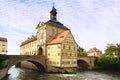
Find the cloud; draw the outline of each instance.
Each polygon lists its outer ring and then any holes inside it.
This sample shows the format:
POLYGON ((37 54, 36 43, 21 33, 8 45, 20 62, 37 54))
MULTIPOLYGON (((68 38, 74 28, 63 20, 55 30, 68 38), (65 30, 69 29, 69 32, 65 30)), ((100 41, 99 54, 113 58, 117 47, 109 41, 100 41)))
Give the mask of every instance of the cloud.
MULTIPOLYGON (((119 31, 120 29, 120 22, 119 24, 120 18, 120 14, 119 16, 120 10, 120 1, 118 0, 68 0, 54 0, 56 9, 57 9, 58 14, 57 18, 60 22, 64 23, 64 25, 71 29, 72 32, 78 44, 83 47, 87 50, 92 47, 96 47, 103 51, 104 51, 106 47, 105 47, 107 43, 119 43, 120 39, 119 37, 120 33, 119 31)), ((20 53, 19 46, 21 42, 31 35, 36 33, 36 27, 40 20, 45 22, 45 21, 49 20, 49 13, 52 7, 52 3, 54 3, 50 0, 0 0, 0 36, 4 36, 8 38, 8 48, 9 54, 13 53, 16 54, 20 53)))

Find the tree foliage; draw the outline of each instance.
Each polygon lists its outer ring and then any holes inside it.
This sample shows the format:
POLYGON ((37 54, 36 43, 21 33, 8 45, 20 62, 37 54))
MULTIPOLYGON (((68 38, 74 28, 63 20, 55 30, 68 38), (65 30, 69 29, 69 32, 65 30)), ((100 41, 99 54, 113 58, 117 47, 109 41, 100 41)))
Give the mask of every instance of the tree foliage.
POLYGON ((109 70, 119 70, 120 66, 120 58, 118 57, 114 57, 108 56, 104 54, 105 55, 103 55, 99 58, 97 60, 95 64, 100 68, 102 69, 109 70))
POLYGON ((6 56, 0 55, 0 69, 2 66, 3 60, 4 62, 7 58, 8 60, 8 56, 6 56))
POLYGON ((105 54, 110 56, 114 56, 115 55, 120 56, 120 44, 108 44, 107 47, 106 51, 105 49, 105 54))
POLYGON ((83 48, 79 46, 77 52, 78 50, 78 56, 87 56, 87 54, 84 49, 85 48, 83 48))

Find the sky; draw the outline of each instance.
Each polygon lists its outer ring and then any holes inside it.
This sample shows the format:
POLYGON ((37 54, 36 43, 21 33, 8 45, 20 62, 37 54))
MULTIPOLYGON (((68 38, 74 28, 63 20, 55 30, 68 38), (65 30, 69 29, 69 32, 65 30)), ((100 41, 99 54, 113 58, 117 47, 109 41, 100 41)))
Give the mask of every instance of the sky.
POLYGON ((49 20, 50 18, 50 13, 49 13, 52 8, 53 4, 54 1, 55 3, 55 7, 57 10, 57 20, 64 24, 66 26, 70 29, 75 39, 79 46, 83 47, 86 51, 93 47, 97 47, 100 50, 104 52, 108 43, 114 43, 112 44, 120 43, 120 0, 0 0, 0 37, 6 37, 8 40, 8 55, 19 55, 20 53, 20 46, 21 42, 25 41, 27 38, 36 33, 36 28, 39 22, 45 22, 49 20))

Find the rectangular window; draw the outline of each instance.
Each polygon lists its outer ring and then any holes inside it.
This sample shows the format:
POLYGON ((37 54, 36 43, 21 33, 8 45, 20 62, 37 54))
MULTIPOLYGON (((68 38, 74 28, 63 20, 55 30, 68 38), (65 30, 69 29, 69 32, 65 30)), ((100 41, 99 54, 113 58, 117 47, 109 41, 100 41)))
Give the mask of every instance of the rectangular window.
POLYGON ((70 45, 69 47, 69 51, 71 49, 70 45))
POLYGON ((48 56, 50 56, 50 53, 48 53, 48 56))
POLYGON ((65 56, 68 56, 68 53, 65 53, 65 56))
POLYGON ((6 46, 4 44, 1 46, 6 46))
POLYGON ((58 56, 60 56, 60 53, 58 53, 58 56))
POLYGON ((65 45, 63 45, 63 49, 65 49, 65 45))
POLYGON ((65 64, 65 61, 62 61, 62 64, 65 64))
POLYGON ((76 61, 73 61, 73 64, 76 64, 76 61))
POLYGON ((70 53, 70 56, 72 56, 72 53, 70 53))
POLYGON ((62 53, 62 57, 63 56, 66 54, 62 53))
POLYGON ((58 46, 58 49, 60 49, 60 46, 58 46))
POLYGON ((50 47, 48 47, 48 50, 50 50, 50 47))
POLYGON ((67 44, 66 49, 69 49, 69 46, 67 44))
POLYGON ((67 63, 69 66, 70 62, 71 61, 66 61, 66 65, 67 63))
POLYGON ((76 50, 76 47, 74 47, 74 50, 76 50))
POLYGON ((5 50, 2 50, 2 52, 5 52, 5 50))

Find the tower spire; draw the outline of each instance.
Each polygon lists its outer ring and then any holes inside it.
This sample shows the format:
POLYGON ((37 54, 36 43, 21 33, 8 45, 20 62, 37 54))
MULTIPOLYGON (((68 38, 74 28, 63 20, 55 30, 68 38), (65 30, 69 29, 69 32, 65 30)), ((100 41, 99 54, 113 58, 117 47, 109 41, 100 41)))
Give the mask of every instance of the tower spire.
POLYGON ((54 6, 54 2, 53 1, 53 6, 51 11, 50 12, 50 20, 57 20, 57 11, 54 6))
POLYGON ((53 7, 54 9, 54 4, 55 4, 53 1, 53 7))

